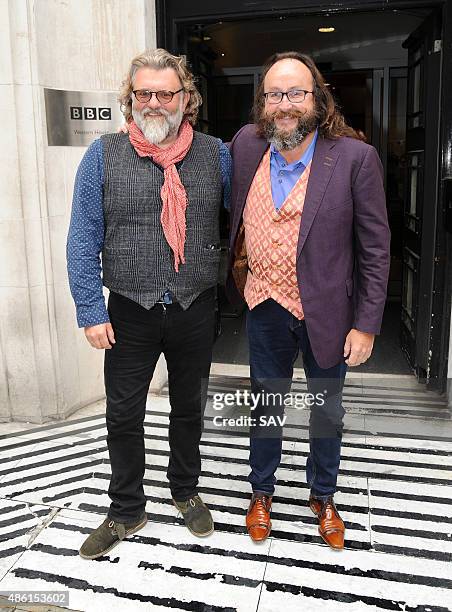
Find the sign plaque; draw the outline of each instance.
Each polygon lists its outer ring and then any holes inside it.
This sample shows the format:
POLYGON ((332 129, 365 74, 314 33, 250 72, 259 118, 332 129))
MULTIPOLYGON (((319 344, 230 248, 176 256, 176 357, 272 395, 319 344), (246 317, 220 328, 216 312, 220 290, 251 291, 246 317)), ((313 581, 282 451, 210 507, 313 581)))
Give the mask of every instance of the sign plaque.
POLYGON ((86 146, 104 134, 117 131, 118 127, 124 122, 124 118, 120 110, 117 93, 109 92, 90 92, 57 90, 44 88, 47 128, 48 146, 86 146))

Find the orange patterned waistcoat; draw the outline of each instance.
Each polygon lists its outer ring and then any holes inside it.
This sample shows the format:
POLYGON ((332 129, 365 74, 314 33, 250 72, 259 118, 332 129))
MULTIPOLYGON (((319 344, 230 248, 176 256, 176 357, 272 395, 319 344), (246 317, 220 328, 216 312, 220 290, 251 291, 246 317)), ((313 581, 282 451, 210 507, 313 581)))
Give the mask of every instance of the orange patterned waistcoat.
POLYGON ((299 319, 304 318, 296 272, 296 256, 300 225, 311 165, 308 165, 279 210, 275 209, 272 195, 270 173, 270 149, 262 159, 249 191, 243 215, 243 221, 245 229, 245 238, 249 269, 246 282, 244 296, 250 310, 267 299, 273 299, 299 319))

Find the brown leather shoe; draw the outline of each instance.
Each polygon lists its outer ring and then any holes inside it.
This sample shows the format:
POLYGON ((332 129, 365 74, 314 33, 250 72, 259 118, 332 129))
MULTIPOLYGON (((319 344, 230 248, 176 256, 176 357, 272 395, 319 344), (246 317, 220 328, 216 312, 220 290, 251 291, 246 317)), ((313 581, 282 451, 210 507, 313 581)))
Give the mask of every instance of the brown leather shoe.
POLYGON ((318 515, 319 521, 319 533, 322 538, 331 548, 341 550, 344 548, 344 540, 345 526, 335 506, 332 496, 324 501, 310 497, 309 502, 310 507, 314 514, 318 515))
POLYGON ((253 541, 262 541, 266 539, 270 533, 271 529, 271 524, 270 515, 272 500, 272 496, 267 496, 261 493, 253 493, 247 513, 246 520, 246 525, 248 533, 253 541))
POLYGON ((310 495, 309 502, 309 506, 312 512, 317 516, 321 513, 322 504, 321 500, 319 500, 311 496, 310 495))

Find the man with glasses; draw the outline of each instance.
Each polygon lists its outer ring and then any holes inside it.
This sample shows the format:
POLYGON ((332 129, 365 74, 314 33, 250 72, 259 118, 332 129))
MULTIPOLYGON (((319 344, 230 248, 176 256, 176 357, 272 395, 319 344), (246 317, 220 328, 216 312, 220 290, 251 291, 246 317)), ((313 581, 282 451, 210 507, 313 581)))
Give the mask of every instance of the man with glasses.
POLYGON ((147 523, 143 478, 145 469, 144 422, 147 393, 158 358, 162 352, 166 358, 171 409, 169 417, 169 460, 167 474, 173 502, 183 516, 186 526, 196 536, 208 536, 214 528, 210 512, 199 496, 197 488, 200 471, 200 441, 214 334, 214 303, 220 256, 219 233, 219 208, 228 191, 231 161, 227 148, 219 140, 193 130, 201 100, 184 58, 175 56, 162 49, 144 52, 132 60, 119 100, 128 126, 128 133, 110 134, 101 137, 88 148, 77 172, 67 247, 67 259, 70 287, 76 305, 78 326, 83 328, 88 341, 95 349, 105 349, 104 374, 106 397, 107 442, 111 467, 111 478, 108 492, 112 502, 107 517, 82 545, 79 554, 85 559, 101 557, 127 536, 136 532, 147 523), (108 310, 105 306, 102 284, 109 288, 108 310))
POLYGON ((297 52, 274 54, 264 66, 254 105, 254 124, 245 126, 235 136, 230 146, 233 162, 231 209, 230 264, 227 286, 232 303, 244 297, 249 309, 247 315, 252 391, 260 401, 253 415, 257 424, 251 428, 250 457, 252 496, 246 520, 249 534, 254 541, 264 540, 271 531, 270 511, 276 482, 275 473, 281 459, 282 427, 264 427, 272 422, 259 417, 282 416, 283 400, 290 389, 295 359, 300 349, 310 394, 309 449, 306 467, 306 476, 310 490, 309 507, 318 518, 320 535, 331 548, 343 549, 345 527, 333 501, 339 469, 343 423, 342 391, 347 367, 364 363, 371 355, 375 335, 379 333, 384 308, 389 267, 389 234, 381 165, 376 150, 360 140, 357 133, 345 123, 322 76, 310 58, 297 52))

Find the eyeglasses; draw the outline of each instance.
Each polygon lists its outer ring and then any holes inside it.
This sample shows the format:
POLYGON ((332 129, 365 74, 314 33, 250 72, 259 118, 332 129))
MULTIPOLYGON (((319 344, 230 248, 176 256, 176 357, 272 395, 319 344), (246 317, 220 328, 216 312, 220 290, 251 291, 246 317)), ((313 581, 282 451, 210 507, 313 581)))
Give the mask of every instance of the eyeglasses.
POLYGON ((301 89, 293 89, 286 92, 274 91, 276 92, 267 92, 263 94, 266 100, 270 104, 278 104, 282 102, 285 95, 289 101, 293 103, 299 103, 304 101, 307 94, 309 93, 313 94, 313 91, 309 91, 301 89))
POLYGON ((155 94, 158 101, 163 104, 169 104, 175 95, 184 90, 182 88, 174 92, 166 90, 156 91, 151 91, 146 89, 134 90, 133 93, 138 101, 144 103, 149 102, 154 94, 155 94))

